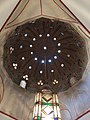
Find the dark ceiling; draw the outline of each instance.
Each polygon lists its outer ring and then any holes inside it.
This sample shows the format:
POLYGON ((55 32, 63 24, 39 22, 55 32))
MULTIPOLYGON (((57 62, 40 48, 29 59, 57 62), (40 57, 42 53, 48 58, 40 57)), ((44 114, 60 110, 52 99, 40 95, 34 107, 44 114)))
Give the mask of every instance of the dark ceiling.
POLYGON ((43 89, 49 89, 53 91, 53 92, 57 92, 66 90, 70 87, 71 87, 73 82, 75 83, 79 80, 80 80, 86 67, 88 59, 87 54, 85 43, 85 40, 67 23, 56 20, 52 20, 44 18, 41 18, 36 20, 29 23, 26 23, 22 25, 17 27, 9 36, 6 41, 4 48, 4 65, 8 73, 14 82, 19 85, 21 81, 21 80, 25 80, 27 84, 26 89, 33 92, 39 91, 43 89))

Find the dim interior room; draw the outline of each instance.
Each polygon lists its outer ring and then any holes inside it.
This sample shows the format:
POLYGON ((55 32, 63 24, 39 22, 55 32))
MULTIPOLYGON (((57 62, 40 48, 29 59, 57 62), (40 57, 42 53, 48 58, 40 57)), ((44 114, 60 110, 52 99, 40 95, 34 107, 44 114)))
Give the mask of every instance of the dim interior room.
POLYGON ((0 2, 0 19, 1 17, 0 24, 0 120, 90 120, 90 58, 90 21, 89 14, 90 10, 88 6, 90 2, 83 0, 81 5, 79 0, 74 1, 70 0, 68 2, 65 0, 10 0, 6 1, 2 0, 0 2), (83 19, 85 15, 85 21, 83 19), (79 11, 79 7, 81 8, 79 11))

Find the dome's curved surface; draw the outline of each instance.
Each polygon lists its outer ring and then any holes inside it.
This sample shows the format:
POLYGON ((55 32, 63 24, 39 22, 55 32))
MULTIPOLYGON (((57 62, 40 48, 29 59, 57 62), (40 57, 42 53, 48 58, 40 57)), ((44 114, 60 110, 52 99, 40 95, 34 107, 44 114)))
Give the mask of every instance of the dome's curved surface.
POLYGON ((12 32, 10 36, 8 38, 4 47, 4 65, 7 71, 14 82, 19 85, 21 81, 22 80, 26 82, 26 89, 30 90, 31 91, 39 91, 46 88, 51 90, 55 92, 66 90, 73 84, 73 81, 76 82, 81 79, 82 76, 87 64, 88 59, 87 54, 85 43, 85 40, 67 23, 56 20, 52 20, 44 18, 40 18, 36 20, 29 23, 26 23, 22 25, 17 27, 14 32, 12 32))

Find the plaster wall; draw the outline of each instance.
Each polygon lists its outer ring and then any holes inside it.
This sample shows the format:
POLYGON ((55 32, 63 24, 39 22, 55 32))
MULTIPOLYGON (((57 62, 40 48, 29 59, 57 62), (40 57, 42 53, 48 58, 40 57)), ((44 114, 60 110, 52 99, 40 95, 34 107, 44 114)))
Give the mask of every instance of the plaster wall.
POLYGON ((88 0, 67 0, 69 1, 65 0, 62 0, 62 1, 74 14, 86 27, 89 31, 90 34, 90 1, 88 0))

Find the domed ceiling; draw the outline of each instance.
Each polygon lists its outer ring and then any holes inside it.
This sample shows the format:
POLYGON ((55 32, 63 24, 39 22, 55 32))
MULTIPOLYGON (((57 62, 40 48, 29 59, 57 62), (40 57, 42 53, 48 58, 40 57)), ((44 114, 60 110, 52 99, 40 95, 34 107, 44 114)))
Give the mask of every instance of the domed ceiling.
POLYGON ((72 28, 70 24, 56 20, 52 20, 44 18, 40 18, 34 21, 30 22, 29 22, 17 27, 8 37, 4 46, 4 66, 12 79, 16 84, 20 85, 21 80, 27 81, 26 82, 26 89, 32 92, 41 91, 39 90, 45 89, 49 89, 54 92, 57 92, 66 90, 71 87, 71 86, 74 80, 74 83, 80 80, 86 67, 88 59, 87 54, 85 43, 85 40, 72 28))

